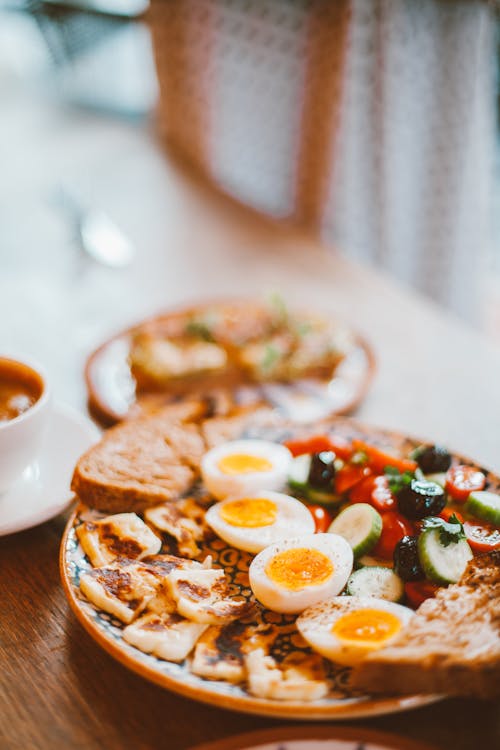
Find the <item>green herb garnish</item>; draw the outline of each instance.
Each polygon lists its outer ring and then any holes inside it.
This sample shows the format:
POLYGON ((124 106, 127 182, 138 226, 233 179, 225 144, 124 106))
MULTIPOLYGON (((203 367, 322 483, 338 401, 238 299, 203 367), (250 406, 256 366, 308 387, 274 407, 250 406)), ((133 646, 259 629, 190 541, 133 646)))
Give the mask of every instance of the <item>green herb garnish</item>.
POLYGON ((402 473, 396 468, 388 465, 384 468, 384 472, 388 479, 389 488, 393 494, 397 495, 405 486, 409 486, 415 477, 415 476, 412 472, 406 471, 402 473))
POLYGON ((283 297, 277 292, 273 292, 269 297, 269 305, 273 310, 279 324, 284 325, 288 323, 289 316, 289 312, 285 301, 283 297))
POLYGON ((189 335, 201 339, 208 342, 213 342, 214 340, 213 334, 211 329, 207 322, 201 319, 196 319, 194 318, 186 323, 185 332, 189 335))
POLYGON ((267 343, 261 363, 261 369, 265 372, 269 372, 273 368, 277 361, 280 357, 280 352, 273 344, 267 343))
POLYGON ((439 517, 430 517, 423 520, 423 529, 437 529, 439 533, 440 542, 446 547, 453 543, 457 543, 466 537, 463 526, 457 516, 454 514, 446 521, 439 517))
POLYGON ((313 330, 313 327, 311 323, 307 321, 300 321, 298 320, 294 322, 294 332, 299 338, 303 338, 313 330))

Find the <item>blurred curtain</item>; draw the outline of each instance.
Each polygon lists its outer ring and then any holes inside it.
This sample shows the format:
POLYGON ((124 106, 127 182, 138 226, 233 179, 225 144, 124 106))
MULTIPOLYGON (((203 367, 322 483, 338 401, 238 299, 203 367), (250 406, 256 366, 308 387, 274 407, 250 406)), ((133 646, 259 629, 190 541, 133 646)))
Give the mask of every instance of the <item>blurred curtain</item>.
POLYGON ((489 202, 494 130, 496 29, 492 5, 478 0, 243 0, 154 0, 150 15, 161 94, 158 123, 166 138, 216 183, 237 198, 274 216, 292 218, 321 232, 341 253, 383 267, 471 321, 476 316, 482 258, 490 243, 489 202))

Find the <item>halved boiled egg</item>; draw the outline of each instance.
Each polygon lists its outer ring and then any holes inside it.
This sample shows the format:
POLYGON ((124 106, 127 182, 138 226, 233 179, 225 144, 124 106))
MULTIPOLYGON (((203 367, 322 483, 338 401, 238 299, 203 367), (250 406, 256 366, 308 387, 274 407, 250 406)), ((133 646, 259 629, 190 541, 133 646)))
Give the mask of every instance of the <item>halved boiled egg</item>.
POLYGON ((344 588, 353 567, 353 554, 350 546, 343 537, 328 532, 323 534, 310 534, 281 541, 262 550, 253 560, 249 569, 250 584, 255 597, 266 607, 279 613, 297 613, 325 599, 336 596, 344 588))
POLYGON ((204 484, 208 491, 219 500, 232 496, 244 495, 253 496, 261 490, 278 490, 285 484, 292 458, 291 454, 286 447, 279 444, 263 440, 240 440, 226 443, 213 448, 204 455, 201 462, 201 471, 204 484))
POLYGON ((312 648, 329 659, 343 665, 352 666, 360 662, 370 653, 386 646, 396 639, 404 626, 409 622, 414 612, 405 606, 384 600, 371 597, 357 597, 343 596, 319 603, 303 612, 297 620, 296 624, 300 633, 312 648))
POLYGON ((260 491, 256 496, 227 499, 212 506, 206 513, 205 519, 208 525, 227 543, 241 550, 256 553, 273 543, 285 538, 305 533, 313 533, 315 528, 314 520, 308 508, 295 498, 276 492, 260 491))

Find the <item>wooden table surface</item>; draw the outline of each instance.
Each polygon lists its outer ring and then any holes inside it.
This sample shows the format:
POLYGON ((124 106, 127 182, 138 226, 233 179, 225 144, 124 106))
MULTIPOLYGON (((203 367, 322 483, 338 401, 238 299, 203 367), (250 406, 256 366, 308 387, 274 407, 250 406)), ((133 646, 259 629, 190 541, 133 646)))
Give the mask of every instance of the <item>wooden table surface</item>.
MULTIPOLYGON (((357 266, 322 248, 315 240, 289 227, 269 222, 211 192, 164 155, 152 135, 143 127, 121 124, 19 97, 0 127, 0 143, 9 131, 9 153, 2 166, 4 178, 0 186, 0 349, 16 349, 41 359, 49 370, 57 398, 86 410, 82 368, 86 355, 106 336, 143 316, 180 302, 225 294, 256 294, 279 289, 289 301, 329 310, 360 330, 372 343, 379 360, 374 386, 358 413, 363 420, 438 440, 500 471, 498 428, 500 421, 500 350, 428 302, 372 270, 357 266), (126 230, 137 246, 138 256, 130 269, 115 271, 79 261, 66 224, 47 198, 61 177, 80 186, 126 230)), ((144 681, 117 663, 94 643, 70 612, 59 581, 58 548, 67 513, 38 527, 0 540, 0 748, 7 750, 162 748, 178 750, 243 731, 285 723, 221 710, 181 698, 144 681)), ((498 706, 473 700, 447 700, 415 711, 357 722, 359 726, 379 728, 431 742, 440 750, 499 747, 498 706)))

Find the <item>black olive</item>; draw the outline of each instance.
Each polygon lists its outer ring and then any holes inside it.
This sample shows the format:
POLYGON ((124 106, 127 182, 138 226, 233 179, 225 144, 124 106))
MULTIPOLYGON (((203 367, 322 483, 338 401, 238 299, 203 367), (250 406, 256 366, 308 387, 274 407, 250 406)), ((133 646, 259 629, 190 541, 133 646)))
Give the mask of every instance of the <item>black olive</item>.
POLYGON ((410 484, 403 487, 397 493, 398 506, 401 513, 410 519, 421 519, 427 516, 438 515, 444 507, 446 503, 446 499, 444 491, 442 487, 436 483, 425 480, 413 479, 410 484))
POLYGON ((419 537, 413 536, 404 536, 397 544, 394 550, 393 559, 395 572, 405 581, 413 581, 423 579, 425 576, 420 564, 417 541, 419 537))
POLYGON ((424 474, 440 473, 445 472, 450 468, 452 459, 451 455, 444 447, 437 445, 431 445, 429 446, 423 446, 417 449, 414 453, 415 460, 424 474))
POLYGON ((331 488, 332 482, 335 475, 335 468, 334 463, 336 456, 334 452, 330 451, 325 451, 312 454, 308 478, 308 482, 312 487, 320 489, 331 488))

